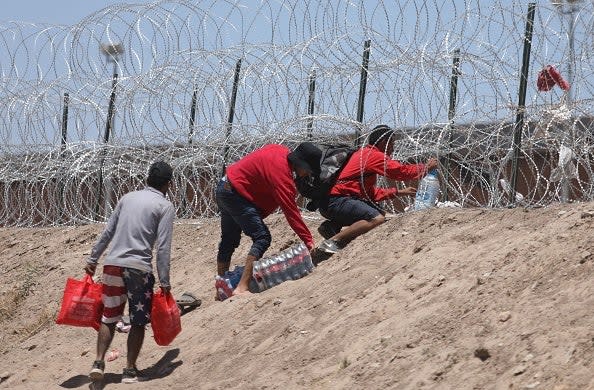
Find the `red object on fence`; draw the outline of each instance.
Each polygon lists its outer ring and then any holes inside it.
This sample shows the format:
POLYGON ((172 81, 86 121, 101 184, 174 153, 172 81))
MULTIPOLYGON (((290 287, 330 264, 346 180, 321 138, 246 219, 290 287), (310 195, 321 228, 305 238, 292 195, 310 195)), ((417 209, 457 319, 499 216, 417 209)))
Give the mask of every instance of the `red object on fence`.
POLYGON ((551 90, 556 83, 562 90, 566 91, 570 89, 569 83, 565 80, 563 78, 557 69, 551 65, 547 65, 539 72, 537 82, 537 87, 539 91, 547 91, 551 90))
POLYGON ((92 327, 97 331, 100 326, 101 316, 103 311, 102 294, 102 284, 94 282, 92 278, 88 274, 81 280, 77 280, 72 278, 68 278, 65 287, 60 311, 56 320, 57 324, 85 327, 92 327))
POLYGON ((158 345, 165 346, 170 344, 181 331, 181 318, 179 308, 175 300, 170 292, 165 293, 161 288, 153 297, 151 315, 151 325, 154 335, 155 340, 158 345))

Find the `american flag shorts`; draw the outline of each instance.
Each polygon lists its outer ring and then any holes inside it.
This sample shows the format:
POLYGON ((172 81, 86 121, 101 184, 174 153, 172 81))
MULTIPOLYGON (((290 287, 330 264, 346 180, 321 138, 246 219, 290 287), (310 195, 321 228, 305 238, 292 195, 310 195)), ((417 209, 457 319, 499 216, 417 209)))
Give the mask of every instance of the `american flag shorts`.
POLYGON ((150 319, 153 290, 155 281, 154 276, 151 272, 146 272, 131 268, 108 265, 103 266, 103 274, 102 278, 103 288, 102 300, 104 306, 102 322, 108 324, 115 323, 121 319, 123 314, 126 303, 128 300, 130 323, 133 325, 143 326, 150 323, 150 319))

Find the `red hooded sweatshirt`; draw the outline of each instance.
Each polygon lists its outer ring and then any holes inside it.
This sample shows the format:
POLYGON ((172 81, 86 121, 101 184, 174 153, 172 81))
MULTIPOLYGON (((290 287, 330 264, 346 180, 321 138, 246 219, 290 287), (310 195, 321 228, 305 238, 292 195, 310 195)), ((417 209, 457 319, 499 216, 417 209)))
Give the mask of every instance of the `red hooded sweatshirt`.
POLYGON ((311 233, 304 222, 297 206, 296 201, 297 192, 293 178, 293 173, 289 165, 287 157, 290 151, 287 147, 275 144, 269 144, 247 155, 227 168, 226 174, 234 190, 244 198, 253 203, 259 210, 264 219, 279 207, 283 212, 287 221, 293 230, 309 248, 313 248, 313 239, 311 233))
POLYGON ((375 187, 378 174, 394 180, 412 180, 417 179, 425 172, 425 164, 404 164, 392 159, 374 145, 368 145, 353 153, 353 154, 339 175, 337 182, 331 190, 329 195, 342 196, 352 196, 379 202, 396 196, 397 192, 397 188, 379 188, 375 187))

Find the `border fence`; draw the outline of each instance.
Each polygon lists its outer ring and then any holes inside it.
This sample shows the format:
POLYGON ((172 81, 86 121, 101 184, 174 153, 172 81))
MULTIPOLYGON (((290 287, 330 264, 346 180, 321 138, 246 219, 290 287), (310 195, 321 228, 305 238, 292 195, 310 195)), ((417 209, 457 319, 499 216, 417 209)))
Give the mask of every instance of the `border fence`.
MULTIPOLYGON (((302 141, 363 143, 371 127, 384 122, 402 134, 392 157, 402 161, 417 162, 436 155, 441 161, 442 199, 459 203, 463 207, 543 206, 555 202, 588 201, 594 198, 593 178, 594 10, 593 2, 561 0, 535 3, 497 0, 490 2, 454 0, 366 1, 204 1, 164 0, 149 3, 105 7, 69 27, 9 21, 0 22, 0 74, 2 78, 0 124, 0 226, 44 226, 105 221, 120 195, 143 186, 147 167, 155 159, 166 159, 175 169, 175 183, 169 195, 180 219, 216 215, 213 188, 224 167, 265 143, 281 143, 290 146, 302 141)), ((402 210, 412 200, 403 198, 383 205, 391 211, 402 210)))

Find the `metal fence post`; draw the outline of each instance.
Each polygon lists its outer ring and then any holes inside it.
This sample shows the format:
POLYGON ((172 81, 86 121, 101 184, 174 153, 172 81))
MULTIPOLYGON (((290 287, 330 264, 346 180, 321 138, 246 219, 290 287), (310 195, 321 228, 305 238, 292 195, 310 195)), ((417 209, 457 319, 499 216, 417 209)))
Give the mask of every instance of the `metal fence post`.
POLYGON ((444 186, 444 200, 448 202, 448 189, 451 155, 451 151, 453 139, 453 130, 452 130, 456 108, 457 94, 457 89, 458 77, 461 73, 459 68, 460 60, 460 50, 456 49, 453 53, 452 74, 451 72, 450 87, 449 105, 448 114, 448 153, 445 160, 443 172, 445 185, 444 186))
POLYGON ((525 101, 526 97, 528 73, 530 60, 531 45, 534 19, 536 3, 529 3, 526 23, 525 28, 525 34, 522 66, 519 90, 518 104, 514 128, 512 169, 510 199, 511 205, 515 206, 516 200, 518 161, 521 149, 522 135, 522 131, 524 126, 525 110, 525 101))
POLYGON ((196 107, 197 99, 197 90, 198 89, 194 88, 192 97, 190 114, 189 121, 189 127, 188 144, 191 145, 193 141, 193 137, 195 126, 196 107))
POLYGON ((106 124, 104 135, 104 144, 102 147, 101 152, 99 174, 97 201, 95 207, 95 216, 99 215, 101 199, 105 197, 107 203, 108 197, 104 195, 104 183, 103 174, 105 159, 105 150, 106 146, 109 142, 113 126, 115 101, 116 99, 116 90, 118 79, 118 75, 115 71, 115 64, 114 66, 114 71, 112 79, 112 84, 106 124))
POLYGON ((361 129, 363 121, 364 107, 364 103, 366 91, 367 78, 368 74, 368 69, 370 52, 370 48, 371 40, 366 40, 364 44, 363 57, 361 69, 361 73, 359 93, 357 109, 357 115, 356 119, 359 124, 359 126, 356 130, 355 146, 359 147, 361 142, 361 129))
MULTIPOLYGON (((65 92, 63 96, 63 109, 62 113, 61 134, 61 139, 60 154, 61 158, 64 158, 65 151, 67 140, 68 113, 69 97, 69 93, 65 92)), ((59 210, 59 222, 65 222, 64 213, 64 172, 60 176, 59 180, 62 182, 59 184, 59 199, 60 203, 59 210)), ((63 169, 63 167, 60 168, 63 169)))
POLYGON ((224 151, 223 156, 223 160, 222 175, 226 174, 225 173, 228 160, 229 147, 228 143, 231 136, 232 126, 234 118, 236 99, 238 87, 240 70, 241 70, 241 59, 239 59, 236 64, 234 75, 234 79, 233 84, 232 93, 226 127, 226 134, 224 151))
POLYGON ((70 93, 64 93, 63 98, 63 110, 62 114, 61 133, 61 149, 63 152, 67 141, 67 136, 68 116, 69 94, 70 93))
POLYGON ((309 89, 308 102, 308 118, 307 127, 308 139, 311 140, 312 138, 313 121, 314 109, 315 97, 316 75, 316 71, 317 70, 313 69, 310 74, 308 80, 309 89))

